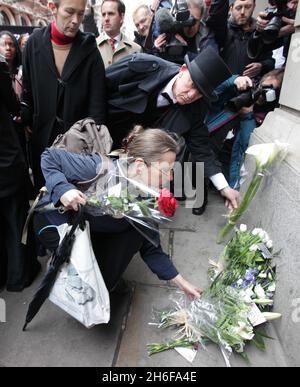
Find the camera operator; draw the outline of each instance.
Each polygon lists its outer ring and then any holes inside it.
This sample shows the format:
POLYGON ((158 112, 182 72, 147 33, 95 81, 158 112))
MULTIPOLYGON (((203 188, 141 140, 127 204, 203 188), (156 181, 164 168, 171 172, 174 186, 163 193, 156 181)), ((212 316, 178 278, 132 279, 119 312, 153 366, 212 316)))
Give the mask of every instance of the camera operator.
MULTIPOLYGON (((263 75, 269 71, 273 70, 275 62, 272 56, 272 51, 265 50, 253 60, 248 54, 248 42, 251 39, 256 28, 256 22, 253 16, 256 4, 256 0, 230 0, 230 19, 224 18, 223 23, 225 26, 225 33, 216 35, 218 39, 218 43, 221 48, 221 56, 229 67, 232 73, 255 78, 263 75)), ((228 4, 228 0, 223 2, 228 4)))
POLYGON ((150 32, 151 34, 151 28, 154 15, 156 9, 159 1, 155 0, 150 7, 145 4, 139 5, 134 11, 132 16, 134 24, 135 24, 137 31, 134 32, 135 36, 134 42, 138 44, 144 48, 145 42, 147 37, 150 32))
POLYGON ((256 58, 263 50, 275 50, 283 47, 283 55, 286 62, 291 40, 291 36, 295 31, 295 21, 298 4, 298 0, 270 0, 269 2, 271 7, 267 8, 264 12, 258 14, 256 30, 252 38, 249 42, 249 54, 252 58, 256 58))
POLYGON ((239 109, 240 127, 236 134, 232 150, 230 170, 230 186, 235 189, 239 189, 240 185, 240 171, 244 161, 245 153, 249 145, 250 138, 255 128, 261 126, 267 114, 279 106, 279 100, 281 88, 283 82, 284 72, 284 69, 274 70, 266 74, 261 80, 258 86, 254 87, 231 101, 228 107, 233 107, 233 109, 239 109))
MULTIPOLYGON (((179 2, 177 10, 174 16, 165 9, 159 10, 156 14, 156 23, 161 33, 154 42, 153 54, 157 55, 174 63, 183 64, 185 53, 192 60, 204 49, 210 46, 217 52, 219 50, 213 29, 209 28, 204 20, 205 10, 206 12, 204 0, 188 0, 179 2), (186 7, 186 17, 179 16, 180 12, 184 13, 184 7, 186 7), (181 29, 179 23, 173 20, 183 20, 181 29)), ((212 14, 211 18, 214 26, 218 26, 221 20, 227 17, 228 11, 224 6, 220 6, 221 1, 216 1, 211 7, 212 14)))
POLYGON ((210 133, 210 140, 212 148, 218 160, 221 162, 224 175, 230 180, 230 186, 234 189, 239 189, 240 171, 249 142, 253 130, 262 124, 267 114, 275 109, 278 105, 279 97, 284 75, 284 70, 280 69, 271 71, 264 76, 259 83, 255 83, 248 77, 240 77, 234 75, 219 86, 216 90, 218 97, 218 101, 212 104, 209 114, 206 119, 206 123, 210 133))

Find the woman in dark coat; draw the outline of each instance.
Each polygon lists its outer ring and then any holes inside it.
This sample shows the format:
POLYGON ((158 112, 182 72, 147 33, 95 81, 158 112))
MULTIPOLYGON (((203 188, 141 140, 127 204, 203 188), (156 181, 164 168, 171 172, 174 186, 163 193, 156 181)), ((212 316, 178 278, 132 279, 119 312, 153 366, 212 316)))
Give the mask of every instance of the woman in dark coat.
MULTIPOLYGON (((6 62, 4 58, 0 55, 0 134, 1 138, 0 145, 0 287, 6 286, 8 291, 22 291, 25 287, 30 285, 40 267, 35 257, 33 250, 34 244, 34 240, 29 240, 28 246, 22 246, 21 241, 23 227, 26 219, 28 207, 28 201, 25 188, 26 184, 26 166, 18 137, 14 129, 12 117, 19 116, 19 103, 13 90, 9 70, 6 62)), ((34 237, 32 234, 29 239, 34 237)))
MULTIPOLYGON (((22 84, 20 78, 18 74, 21 67, 22 59, 21 51, 17 40, 11 32, 5 30, 0 32, 0 54, 2 54, 6 61, 8 66, 12 84, 15 91, 19 99, 22 91, 22 84)), ((27 144, 24 126, 20 123, 15 120, 14 125, 15 129, 18 135, 22 150, 25 156, 27 156, 27 144)), ((30 180, 28 176, 28 185, 31 190, 30 184, 30 180)), ((26 160, 28 164, 30 163, 26 160)))
MULTIPOLYGON (((111 216, 97 215, 86 206, 86 217, 90 224, 93 248, 106 285, 109 291, 114 290, 135 253, 140 252, 142 258, 148 266, 161 280, 172 281, 190 297, 200 297, 200 290, 184 279, 177 271, 168 255, 164 253, 161 247, 158 233, 152 231, 151 239, 145 228, 141 234, 126 218, 115 218, 111 216)), ((78 205, 87 205, 87 196, 77 188, 76 183, 92 179, 105 168, 108 172, 121 169, 113 162, 107 164, 101 156, 96 154, 88 156, 73 154, 60 149, 51 148, 46 150, 42 156, 42 167, 49 195, 39 204, 40 212, 35 217, 35 228, 41 242, 48 248, 52 250, 56 249, 59 243, 59 237, 56 227, 68 221, 68 214, 61 215, 56 207, 63 205, 66 209, 77 210, 78 205), (45 212, 45 205, 49 206, 49 200, 55 207, 49 212, 45 212)), ((165 132, 157 129, 149 129, 145 131, 138 126, 126 141, 128 168, 128 175, 136 182, 158 189, 172 179, 172 169, 176 158, 177 142, 165 132)), ((107 176, 111 176, 107 171, 94 188, 96 192, 106 185, 107 176)))
POLYGON ((19 67, 21 64, 22 60, 21 56, 21 52, 16 38, 11 32, 7 31, 0 31, 0 53, 5 59, 8 65, 11 76, 14 84, 15 80, 15 76, 17 75, 19 67))

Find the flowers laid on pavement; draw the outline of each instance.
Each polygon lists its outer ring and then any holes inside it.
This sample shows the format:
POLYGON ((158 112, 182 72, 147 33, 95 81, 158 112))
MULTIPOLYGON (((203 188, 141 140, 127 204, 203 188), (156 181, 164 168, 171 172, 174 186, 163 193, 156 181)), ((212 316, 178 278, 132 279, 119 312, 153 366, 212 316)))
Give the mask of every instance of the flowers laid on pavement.
POLYGON ((158 319, 158 327, 162 329, 175 328, 175 338, 169 343, 149 345, 148 350, 150 355, 167 349, 174 348, 175 342, 177 346, 191 347, 198 344, 202 347, 209 341, 218 345, 221 349, 227 365, 229 365, 229 357, 232 352, 236 352, 246 357, 245 349, 247 343, 252 342, 260 349, 265 350, 264 338, 269 338, 261 328, 262 325, 281 317, 279 313, 272 313, 276 288, 276 270, 273 264, 273 243, 267 233, 259 227, 249 232, 247 226, 242 225, 234 237, 225 248, 218 263, 210 261, 209 276, 211 284, 204 292, 201 298, 189 303, 185 298, 175 302, 176 306, 173 310, 161 312, 158 319))
POLYGON ((246 153, 255 157, 256 163, 256 168, 249 186, 238 208, 232 211, 229 215, 227 224, 221 231, 218 236, 218 243, 222 242, 227 235, 232 231, 239 220, 244 213, 249 207, 251 203, 258 191, 265 176, 269 175, 272 167, 274 163, 283 161, 287 154, 288 150, 288 144, 277 142, 269 144, 263 144, 255 145, 249 148, 246 153))

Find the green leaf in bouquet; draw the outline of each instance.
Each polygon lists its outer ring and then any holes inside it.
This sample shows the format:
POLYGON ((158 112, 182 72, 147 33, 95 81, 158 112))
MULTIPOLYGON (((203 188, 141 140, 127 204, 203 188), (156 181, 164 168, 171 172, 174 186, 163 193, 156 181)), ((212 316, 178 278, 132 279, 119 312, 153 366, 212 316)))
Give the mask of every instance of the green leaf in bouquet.
POLYGON ((112 197, 108 197, 108 199, 107 199, 109 202, 112 208, 116 210, 122 211, 124 206, 123 203, 123 202, 122 198, 112 197))
POLYGON ((249 358, 246 352, 242 352, 237 354, 240 355, 247 364, 250 365, 251 363, 249 358))
POLYGON ((147 203, 146 203, 142 201, 138 203, 138 205, 143 215, 143 216, 148 217, 146 216, 150 216, 150 211, 148 206, 147 203))
POLYGON ((147 345, 148 355, 151 356, 155 354, 159 353, 179 347, 184 348, 188 348, 193 349, 195 345, 195 343, 190 341, 190 339, 186 338, 182 338, 182 339, 166 342, 168 343, 155 343, 149 344, 147 345))
POLYGON ((101 205, 101 204, 97 197, 96 196, 92 196, 88 199, 88 203, 89 205, 97 207, 101 205))
POLYGON ((271 340, 275 340, 276 339, 272 337, 267 334, 262 328, 257 328, 255 332, 256 336, 260 336, 267 339, 271 340))
POLYGON ((260 350, 264 352, 266 351, 266 347, 265 342, 262 336, 256 335, 255 336, 252 341, 255 346, 260 350))

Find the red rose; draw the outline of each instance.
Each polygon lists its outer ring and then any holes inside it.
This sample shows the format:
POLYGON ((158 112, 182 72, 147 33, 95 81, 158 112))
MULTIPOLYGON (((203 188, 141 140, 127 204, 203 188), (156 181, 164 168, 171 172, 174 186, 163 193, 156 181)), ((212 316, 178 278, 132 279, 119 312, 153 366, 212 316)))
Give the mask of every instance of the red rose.
POLYGON ((169 217, 173 217, 178 207, 178 205, 177 201, 174 197, 167 189, 163 189, 161 192, 160 196, 158 199, 158 206, 160 211, 164 216, 169 217))

